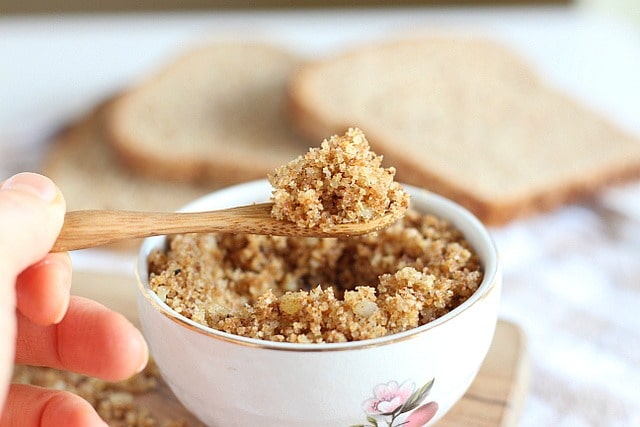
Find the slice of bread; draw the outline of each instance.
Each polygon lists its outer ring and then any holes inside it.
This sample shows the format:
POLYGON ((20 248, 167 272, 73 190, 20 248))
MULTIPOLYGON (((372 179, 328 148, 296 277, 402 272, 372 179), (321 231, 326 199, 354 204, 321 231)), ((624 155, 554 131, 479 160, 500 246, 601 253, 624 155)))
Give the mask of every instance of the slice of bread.
POLYGON ((292 132, 285 118, 285 101, 286 83, 299 62, 297 58, 278 48, 261 44, 228 43, 208 45, 192 51, 171 62, 167 67, 123 95, 116 100, 108 120, 107 127, 110 142, 125 164, 133 171, 151 176, 185 181, 234 183, 264 177, 277 167, 304 153, 308 147, 292 132))
POLYGON ((216 185, 200 186, 155 180, 135 175, 120 165, 110 147, 104 140, 102 128, 105 111, 108 107, 108 103, 99 106, 60 133, 51 143, 42 166, 42 172, 54 180, 63 192, 69 210, 92 209, 111 209, 161 211, 173 211, 190 201, 214 189, 216 185))
POLYGON ((289 104, 292 124, 312 142, 357 125, 365 132, 374 150, 385 156, 385 162, 396 167, 398 180, 417 185, 445 195, 466 206, 487 224, 496 225, 590 195, 607 185, 640 176, 640 141, 623 133, 605 120, 544 83, 525 62, 509 50, 492 41, 468 38, 433 38, 372 45, 302 66, 289 86, 289 104))

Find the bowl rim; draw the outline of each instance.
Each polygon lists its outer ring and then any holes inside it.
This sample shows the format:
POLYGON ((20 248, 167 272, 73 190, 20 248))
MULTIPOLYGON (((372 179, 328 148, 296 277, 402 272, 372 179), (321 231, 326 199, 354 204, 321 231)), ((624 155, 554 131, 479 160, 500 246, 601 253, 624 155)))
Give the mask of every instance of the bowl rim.
MULTIPOLYGON (((371 339, 334 343, 301 343, 279 342, 241 336, 218 330, 198 323, 178 313, 161 300, 156 293, 151 290, 148 279, 148 256, 152 250, 162 246, 166 240, 165 235, 151 237, 144 239, 138 251, 135 272, 138 290, 151 306, 171 321, 191 331, 222 341, 244 346, 274 350, 312 352, 352 350, 383 346, 417 337, 454 319, 487 297, 500 281, 500 269, 498 251, 486 227, 467 209, 449 199, 422 188, 402 183, 403 187, 411 194, 411 198, 420 197, 420 203, 429 205, 429 209, 437 211, 436 215, 443 217, 464 233, 466 239, 469 231, 473 231, 483 248, 473 247, 481 258, 484 269, 483 279, 477 290, 463 303, 439 318, 420 326, 401 332, 371 339), (486 259, 481 256, 481 252, 486 253, 486 259), (441 215, 444 210, 448 215, 441 215)), ((260 179, 226 187, 204 195, 192 201, 179 210, 184 212, 198 210, 197 206, 213 199, 233 199, 236 194, 249 191, 253 194, 259 194, 271 188, 266 179, 260 179)))

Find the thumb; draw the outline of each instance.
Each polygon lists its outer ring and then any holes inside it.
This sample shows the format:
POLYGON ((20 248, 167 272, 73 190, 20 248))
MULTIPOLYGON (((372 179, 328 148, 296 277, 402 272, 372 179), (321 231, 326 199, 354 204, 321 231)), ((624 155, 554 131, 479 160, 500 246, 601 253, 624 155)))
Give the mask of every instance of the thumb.
POLYGON ((17 276, 29 266, 43 258, 50 250, 61 228, 64 219, 65 205, 62 195, 52 181, 40 175, 29 173, 22 173, 8 179, 0 184, 0 392, 0 411, 1 413, 6 393, 6 389, 11 373, 16 335, 16 323, 15 314, 16 294, 15 289, 17 276))
POLYGON ((5 276, 15 277, 26 268, 43 258, 50 250, 62 226, 65 210, 65 203, 61 193, 52 181, 44 176, 32 173, 22 173, 13 176, 0 184, 0 266, 5 276))

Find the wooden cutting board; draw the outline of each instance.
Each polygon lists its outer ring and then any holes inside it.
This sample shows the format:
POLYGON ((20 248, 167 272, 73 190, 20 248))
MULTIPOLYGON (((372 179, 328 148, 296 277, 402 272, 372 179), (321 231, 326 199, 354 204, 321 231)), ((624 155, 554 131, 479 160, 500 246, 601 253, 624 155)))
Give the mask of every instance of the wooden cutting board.
MULTIPOLYGON (((526 394, 528 383, 528 362, 525 339, 519 327, 511 322, 500 320, 489 352, 475 380, 465 395, 439 423, 437 427, 507 427, 516 426, 526 394)), ((123 314, 138 325, 137 312, 135 299, 136 285, 134 277, 91 272, 74 272, 72 294, 89 297, 123 314)), ((156 416, 162 426, 162 420, 175 419, 184 419, 189 426, 202 426, 177 400, 165 384, 161 384, 155 391, 136 397, 137 403, 150 409, 156 416)))

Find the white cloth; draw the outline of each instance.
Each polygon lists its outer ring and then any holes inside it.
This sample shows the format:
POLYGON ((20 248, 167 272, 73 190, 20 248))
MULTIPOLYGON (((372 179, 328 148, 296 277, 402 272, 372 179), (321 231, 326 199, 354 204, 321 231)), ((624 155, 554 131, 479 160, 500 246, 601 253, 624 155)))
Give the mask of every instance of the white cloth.
POLYGON ((519 323, 527 335, 531 364, 531 388, 522 419, 521 426, 640 426, 640 265, 640 184, 614 191, 586 204, 569 206, 552 213, 512 224, 492 232, 502 257, 505 270, 501 316, 519 323))

